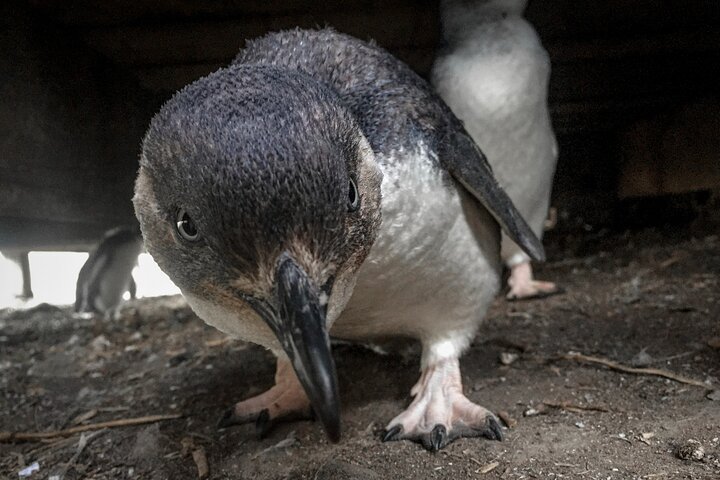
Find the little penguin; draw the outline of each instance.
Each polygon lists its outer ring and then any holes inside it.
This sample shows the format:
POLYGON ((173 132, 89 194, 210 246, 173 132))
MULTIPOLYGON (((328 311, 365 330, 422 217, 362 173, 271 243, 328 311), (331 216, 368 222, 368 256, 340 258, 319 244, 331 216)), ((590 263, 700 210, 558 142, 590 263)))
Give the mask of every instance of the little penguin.
POLYGON ((76 288, 76 300, 74 310, 78 313, 97 313, 110 317, 115 315, 125 293, 129 291, 132 299, 136 296, 136 285, 132 276, 132 270, 137 264, 137 258, 144 248, 141 233, 137 226, 131 227, 122 226, 107 231, 97 246, 90 254, 79 273, 76 288))
MULTIPOLYGON (((433 66, 431 80, 437 91, 457 116, 475 141, 482 147, 501 187, 505 190, 536 235, 541 238, 548 209, 558 150, 550 119, 547 103, 550 61, 533 27, 522 17, 528 0, 444 0, 441 4, 441 16, 444 45, 433 66)), ((502 240, 502 258, 509 271, 507 299, 539 298, 562 292, 554 283, 534 280, 529 256, 504 233, 502 240)))
POLYGON ((134 204, 148 250, 202 319, 229 335, 265 346, 277 356, 276 384, 266 392, 236 404, 220 421, 221 427, 254 421, 262 434, 278 419, 316 416, 333 442, 340 439, 340 407, 337 378, 328 335, 353 342, 399 337, 418 339, 422 343, 421 377, 411 392, 415 399, 407 409, 388 423, 383 440, 410 439, 436 451, 460 436, 503 437, 495 416, 463 395, 458 358, 472 340, 488 306, 500 287, 500 226, 536 260, 544 257, 542 246, 493 177, 484 155, 428 83, 380 47, 331 30, 297 30, 269 34, 247 43, 232 64, 198 80, 176 93, 153 118, 143 141, 134 204))

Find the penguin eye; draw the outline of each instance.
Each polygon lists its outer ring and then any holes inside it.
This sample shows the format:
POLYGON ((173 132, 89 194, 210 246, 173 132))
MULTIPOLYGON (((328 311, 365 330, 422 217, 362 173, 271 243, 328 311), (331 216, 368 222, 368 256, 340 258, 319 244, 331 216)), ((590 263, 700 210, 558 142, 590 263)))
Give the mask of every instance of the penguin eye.
POLYGON ((356 184, 351 178, 349 181, 348 206, 348 211, 351 212, 358 210, 360 203, 360 198, 358 190, 356 184))
POLYGON ((176 220, 176 229, 180 236, 184 239, 190 241, 194 241, 198 240, 199 236, 199 232, 195 224, 191 218, 188 214, 184 209, 180 209, 177 213, 176 220))

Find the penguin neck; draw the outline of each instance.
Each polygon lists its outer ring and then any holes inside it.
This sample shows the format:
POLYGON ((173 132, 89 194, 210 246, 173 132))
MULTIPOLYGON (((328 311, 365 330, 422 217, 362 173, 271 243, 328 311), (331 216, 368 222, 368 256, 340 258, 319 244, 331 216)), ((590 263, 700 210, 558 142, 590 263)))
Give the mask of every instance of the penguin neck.
POLYGON ((527 5, 528 0, 442 0, 441 7, 443 11, 459 10, 465 12, 483 12, 489 14, 493 13, 502 14, 522 15, 527 5))
POLYGON ((443 0, 441 4, 441 22, 444 39, 447 43, 452 44, 469 36, 478 27, 484 24, 500 22, 509 17, 521 17, 529 0, 443 0))

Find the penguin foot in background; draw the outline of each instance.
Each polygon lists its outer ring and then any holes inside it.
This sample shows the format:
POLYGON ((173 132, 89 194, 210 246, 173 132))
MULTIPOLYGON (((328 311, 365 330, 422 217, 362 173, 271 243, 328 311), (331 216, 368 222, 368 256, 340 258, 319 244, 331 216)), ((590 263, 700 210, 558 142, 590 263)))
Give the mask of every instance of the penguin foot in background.
POLYGON ((275 380, 275 385, 265 392, 254 397, 239 402, 232 408, 225 413, 218 423, 218 428, 225 428, 230 426, 255 422, 258 435, 261 439, 269 432, 276 421, 307 419, 313 418, 310 402, 289 361, 285 359, 278 359, 275 380))
POLYGON ((506 296, 506 300, 519 300, 543 298, 565 292, 553 282, 541 281, 533 279, 532 267, 529 261, 512 265, 510 276, 508 280, 508 285, 510 289, 506 296))
POLYGON ((503 437, 500 425, 493 413, 469 400, 463 393, 458 358, 444 360, 437 364, 426 367, 423 371, 420 379, 410 392, 415 398, 408 408, 389 423, 383 435, 383 441, 390 441, 406 439, 420 443, 429 451, 437 451, 458 438, 465 437, 481 437, 501 441, 503 437))

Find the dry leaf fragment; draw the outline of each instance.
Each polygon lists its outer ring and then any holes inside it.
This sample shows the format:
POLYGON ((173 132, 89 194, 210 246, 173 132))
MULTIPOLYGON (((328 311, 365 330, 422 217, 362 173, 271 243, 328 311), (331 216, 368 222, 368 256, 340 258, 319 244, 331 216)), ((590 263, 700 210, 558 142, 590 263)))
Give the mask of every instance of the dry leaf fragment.
POLYGON ((500 411, 496 413, 498 414, 497 415, 504 424, 509 428, 514 428, 517 424, 517 420, 516 420, 509 415, 506 411, 500 411))
POLYGON ((202 446, 198 446, 197 448, 192 451, 192 457, 196 465, 198 472, 198 478, 203 479, 207 477, 209 473, 209 468, 205 451, 202 446))
POLYGON ((490 463, 479 469, 479 473, 483 474, 487 474, 495 469, 499 466, 499 462, 495 461, 490 463))

